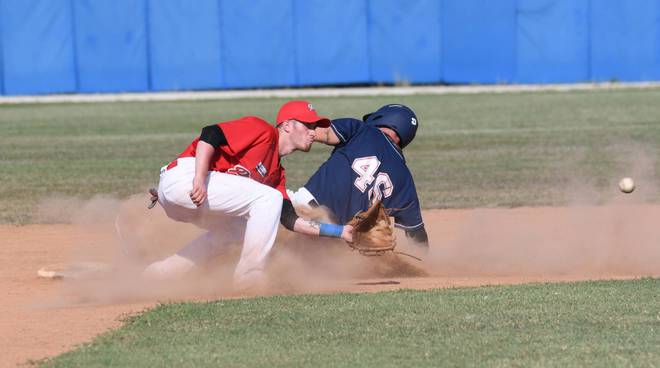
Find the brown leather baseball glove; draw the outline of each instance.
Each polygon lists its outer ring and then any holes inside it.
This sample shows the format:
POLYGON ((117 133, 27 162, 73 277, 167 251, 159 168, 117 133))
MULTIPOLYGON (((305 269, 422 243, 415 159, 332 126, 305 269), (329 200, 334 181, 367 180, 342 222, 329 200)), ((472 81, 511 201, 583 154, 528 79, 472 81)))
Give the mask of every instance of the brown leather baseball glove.
POLYGON ((351 248, 359 251, 361 255, 372 256, 381 255, 388 251, 393 251, 396 245, 396 240, 392 223, 380 201, 378 201, 371 206, 368 210, 360 212, 353 217, 347 224, 353 226, 353 242, 349 244, 351 248))

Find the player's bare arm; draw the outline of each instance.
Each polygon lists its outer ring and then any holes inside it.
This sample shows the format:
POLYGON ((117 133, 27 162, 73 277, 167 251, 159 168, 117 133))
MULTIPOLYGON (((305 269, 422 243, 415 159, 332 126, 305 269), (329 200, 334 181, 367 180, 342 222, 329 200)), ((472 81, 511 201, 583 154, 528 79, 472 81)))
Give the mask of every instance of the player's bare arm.
POLYGON ((195 175, 193 181, 193 188, 190 194, 191 199, 195 205, 199 207, 207 198, 207 185, 206 181, 211 160, 216 150, 222 145, 227 145, 227 139, 221 128, 216 123, 203 128, 197 144, 195 148, 195 175))
POLYGON ((323 143, 327 145, 336 145, 340 143, 340 141, 338 137, 334 131, 331 127, 317 127, 315 131, 315 141, 323 143))
POLYGON ((200 140, 197 145, 196 149, 195 164, 195 175, 193 181, 193 186, 190 197, 194 204, 199 207, 206 200, 207 196, 206 180, 208 175, 209 165, 211 159, 216 149, 210 144, 200 140))
POLYGON ((340 225, 321 223, 316 221, 308 220, 298 217, 290 200, 284 199, 282 207, 282 213, 280 219, 281 224, 288 229, 298 233, 315 236, 335 237, 340 238, 349 243, 353 240, 352 235, 353 227, 349 225, 340 225))
POLYGON ((322 233, 322 228, 326 226, 332 226, 337 227, 337 231, 341 227, 341 232, 337 235, 341 235, 339 237, 347 242, 352 242, 352 231, 353 227, 349 225, 340 226, 340 225, 326 224, 311 220, 306 220, 299 217, 295 222, 294 227, 294 231, 300 233, 308 235, 323 236, 327 236, 322 233))

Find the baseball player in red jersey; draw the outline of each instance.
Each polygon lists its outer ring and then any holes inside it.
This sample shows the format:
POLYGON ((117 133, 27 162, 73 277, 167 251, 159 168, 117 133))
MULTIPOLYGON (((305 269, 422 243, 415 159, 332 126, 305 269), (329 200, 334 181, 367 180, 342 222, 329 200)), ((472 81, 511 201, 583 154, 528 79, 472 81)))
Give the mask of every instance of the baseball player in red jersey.
POLYGON ((239 287, 247 287, 261 280, 268 255, 274 243, 278 227, 278 220, 288 229, 304 234, 337 237, 349 242, 352 240, 352 227, 318 223, 298 218, 286 193, 285 182, 285 170, 280 161, 281 157, 297 150, 308 152, 315 138, 315 127, 329 127, 330 120, 317 114, 312 105, 305 101, 290 101, 283 105, 277 114, 277 128, 258 117, 249 116, 204 127, 200 135, 173 161, 161 169, 157 199, 169 217, 177 221, 192 223, 208 231, 175 254, 163 260, 152 263, 142 272, 145 277, 155 279, 167 279, 181 276, 211 257, 222 254, 229 243, 243 239, 243 248, 234 273, 234 284, 239 287))

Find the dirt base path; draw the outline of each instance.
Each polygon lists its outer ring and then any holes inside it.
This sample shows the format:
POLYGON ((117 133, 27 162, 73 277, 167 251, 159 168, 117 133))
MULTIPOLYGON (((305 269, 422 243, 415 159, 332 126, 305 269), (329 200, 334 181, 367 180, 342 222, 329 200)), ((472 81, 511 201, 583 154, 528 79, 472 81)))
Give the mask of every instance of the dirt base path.
MULTIPOLYGON (((322 273, 318 265, 293 271, 291 265, 305 263, 304 259, 292 257, 285 252, 277 254, 276 274, 288 282, 258 294, 292 294, 310 292, 373 292, 403 288, 428 289, 445 287, 595 279, 629 278, 660 275, 660 227, 656 224, 660 215, 660 206, 637 205, 631 206, 454 210, 432 210, 424 214, 432 245, 422 264, 411 261, 388 263, 383 259, 367 259, 341 248, 334 264, 330 261, 322 273)), ((113 226, 59 225, 0 226, 0 288, 2 295, 0 302, 0 367, 15 366, 61 353, 103 332, 120 326, 122 315, 139 312, 153 305, 156 300, 207 299, 240 296, 220 287, 191 290, 179 289, 179 294, 140 293, 131 282, 119 284, 76 284, 37 278, 36 271, 44 265, 74 260, 106 260, 114 256, 109 249, 116 248, 113 226)), ((185 231, 176 231, 182 237, 188 237, 185 231)), ((161 226, 156 222, 149 226, 161 226)))
POLYGON ((117 305, 76 307, 64 305, 60 306, 51 304, 60 287, 60 283, 38 278, 36 272, 41 267, 47 264, 66 261, 70 255, 78 241, 97 241, 97 239, 80 239, 75 227, 70 225, 32 225, 23 227, 4 226, 0 227, 0 238, 2 242, 0 249, 0 289, 2 293, 0 304, 0 366, 9 367, 61 353, 80 343, 88 341, 101 332, 120 326, 120 318, 122 314, 140 311, 150 305, 146 303, 117 305))

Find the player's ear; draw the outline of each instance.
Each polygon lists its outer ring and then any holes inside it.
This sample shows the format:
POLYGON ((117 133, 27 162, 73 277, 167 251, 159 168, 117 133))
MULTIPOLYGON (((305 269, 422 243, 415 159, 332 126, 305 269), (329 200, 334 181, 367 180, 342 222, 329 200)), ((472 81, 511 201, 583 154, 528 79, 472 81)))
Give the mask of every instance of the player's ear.
POLYGON ((289 120, 284 120, 279 126, 279 128, 288 133, 290 132, 291 128, 291 121, 289 120))

